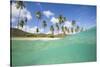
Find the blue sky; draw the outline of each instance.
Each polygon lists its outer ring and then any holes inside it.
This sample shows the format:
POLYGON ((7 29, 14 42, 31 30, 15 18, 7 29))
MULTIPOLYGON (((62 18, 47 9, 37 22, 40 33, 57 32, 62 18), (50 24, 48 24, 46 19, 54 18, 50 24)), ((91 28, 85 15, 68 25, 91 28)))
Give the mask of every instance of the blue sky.
MULTIPOLYGON (((43 13, 43 15, 42 19, 46 20, 48 25, 48 27, 47 27, 45 32, 47 32, 49 30, 49 26, 55 23, 58 16, 61 15, 65 16, 67 19, 68 22, 69 20, 69 24, 72 20, 76 20, 76 24, 80 26, 81 27, 83 27, 87 29, 92 27, 96 26, 96 8, 95 6, 83 5, 79 5, 65 4, 49 3, 33 2, 26 2, 28 1, 24 2, 26 7, 25 8, 27 14, 23 17, 27 16, 29 18, 27 24, 28 27, 34 29, 32 28, 36 27, 37 23, 38 23, 40 29, 42 29, 41 22, 38 22, 38 21, 35 15, 35 12, 39 10, 43 13), (55 22, 52 21, 54 20, 55 22)), ((12 19, 14 19, 14 21, 11 21, 12 25, 12 27, 16 26, 17 22, 18 17, 17 19, 17 17, 13 17, 16 15, 12 16, 12 19)), ((18 11, 12 9, 14 13, 12 13, 12 15, 18 11)))

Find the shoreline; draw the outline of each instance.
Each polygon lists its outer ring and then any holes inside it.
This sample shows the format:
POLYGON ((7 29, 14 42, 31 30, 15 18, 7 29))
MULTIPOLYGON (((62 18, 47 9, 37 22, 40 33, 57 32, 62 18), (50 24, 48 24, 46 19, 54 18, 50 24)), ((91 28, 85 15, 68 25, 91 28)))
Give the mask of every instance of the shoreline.
POLYGON ((63 38, 38 38, 26 37, 12 37, 11 40, 47 40, 45 41, 52 40, 58 40, 63 38))

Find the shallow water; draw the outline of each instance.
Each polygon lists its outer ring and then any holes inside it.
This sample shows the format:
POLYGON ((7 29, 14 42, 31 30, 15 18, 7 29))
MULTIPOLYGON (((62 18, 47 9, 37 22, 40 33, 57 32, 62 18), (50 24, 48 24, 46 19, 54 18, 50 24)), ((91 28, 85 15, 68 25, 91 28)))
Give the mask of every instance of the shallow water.
POLYGON ((83 62, 96 61, 96 29, 93 29, 91 30, 77 34, 77 35, 70 36, 66 36, 64 39, 51 41, 47 41, 33 40, 34 41, 30 40, 31 41, 27 40, 12 40, 12 48, 11 46, 12 52, 12 65, 16 66, 31 65, 49 64, 67 63, 79 62, 83 62))

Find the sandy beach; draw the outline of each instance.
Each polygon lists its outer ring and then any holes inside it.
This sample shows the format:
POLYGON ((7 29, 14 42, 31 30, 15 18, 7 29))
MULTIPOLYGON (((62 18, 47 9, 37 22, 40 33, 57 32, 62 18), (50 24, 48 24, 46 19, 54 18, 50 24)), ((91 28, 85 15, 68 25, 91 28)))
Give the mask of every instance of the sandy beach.
POLYGON ((62 38, 38 38, 26 37, 14 37, 10 39, 13 40, 46 40, 44 41, 53 40, 57 40, 62 38))

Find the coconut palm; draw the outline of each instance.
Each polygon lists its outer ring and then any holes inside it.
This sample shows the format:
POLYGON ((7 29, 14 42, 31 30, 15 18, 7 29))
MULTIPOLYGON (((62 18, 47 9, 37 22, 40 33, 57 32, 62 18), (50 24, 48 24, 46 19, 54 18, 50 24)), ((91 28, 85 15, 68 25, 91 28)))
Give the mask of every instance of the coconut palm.
POLYGON ((39 28, 36 28, 36 32, 38 33, 39 32, 39 28))
POLYGON ((22 20, 19 22, 19 25, 22 29, 25 24, 24 20, 22 20))
POLYGON ((63 20, 64 22, 67 21, 66 17, 63 17, 63 20))
POLYGON ((58 18, 60 28, 62 23, 63 23, 63 19, 64 19, 62 15, 59 15, 58 18))
POLYGON ((65 27, 63 25, 61 28, 64 35, 65 35, 65 27))
POLYGON ((66 21, 66 17, 64 17, 61 15, 59 15, 58 19, 60 24, 64 23, 66 21))
POLYGON ((74 20, 72 20, 72 28, 71 29, 72 33, 76 30, 74 29, 76 25, 76 21, 74 20), (72 30, 73 30, 73 31, 72 32, 72 30))
MULTIPOLYGON (((64 24, 65 20, 66 22, 66 17, 64 17, 61 15, 60 14, 58 18, 60 26, 64 26, 60 24, 64 24)), ((62 29, 62 31, 63 31, 63 30, 62 29)))
POLYGON ((64 28, 66 33, 66 30, 68 34, 69 32, 69 31, 67 27, 65 26, 64 28))
POLYGON ((77 25, 75 31, 75 32, 79 32, 80 27, 77 25))
MULTIPOLYGON (((40 21, 42 17, 42 13, 39 11, 36 12, 36 17, 38 20, 38 22, 40 21)), ((35 30, 39 30, 38 27, 38 23, 37 24, 37 29, 35 30)), ((38 33, 38 32, 37 31, 37 33, 38 33)))
POLYGON ((19 9, 19 13, 18 22, 17 26, 19 27, 20 18, 21 12, 21 11, 25 6, 23 1, 16 1, 16 8, 19 9))
POLYGON ((56 26, 58 34, 59 34, 59 26, 57 22, 56 25, 56 26))
POLYGON ((54 34, 54 29, 53 25, 50 26, 50 30, 52 33, 53 36, 54 34))
POLYGON ((67 21, 66 17, 63 17, 63 24, 64 26, 64 22, 67 21))
POLYGON ((44 29, 44 33, 45 31, 45 27, 46 29, 47 24, 45 20, 43 20, 42 25, 44 29))
POLYGON ((72 20, 72 25, 75 26, 76 25, 76 21, 74 20, 72 20))
POLYGON ((27 18, 24 18, 20 20, 19 25, 22 29, 23 27, 27 22, 27 18))
POLYGON ((36 17, 39 21, 42 17, 42 15, 41 11, 37 11, 36 13, 36 17))
POLYGON ((71 27, 71 33, 73 33, 73 27, 71 27))

